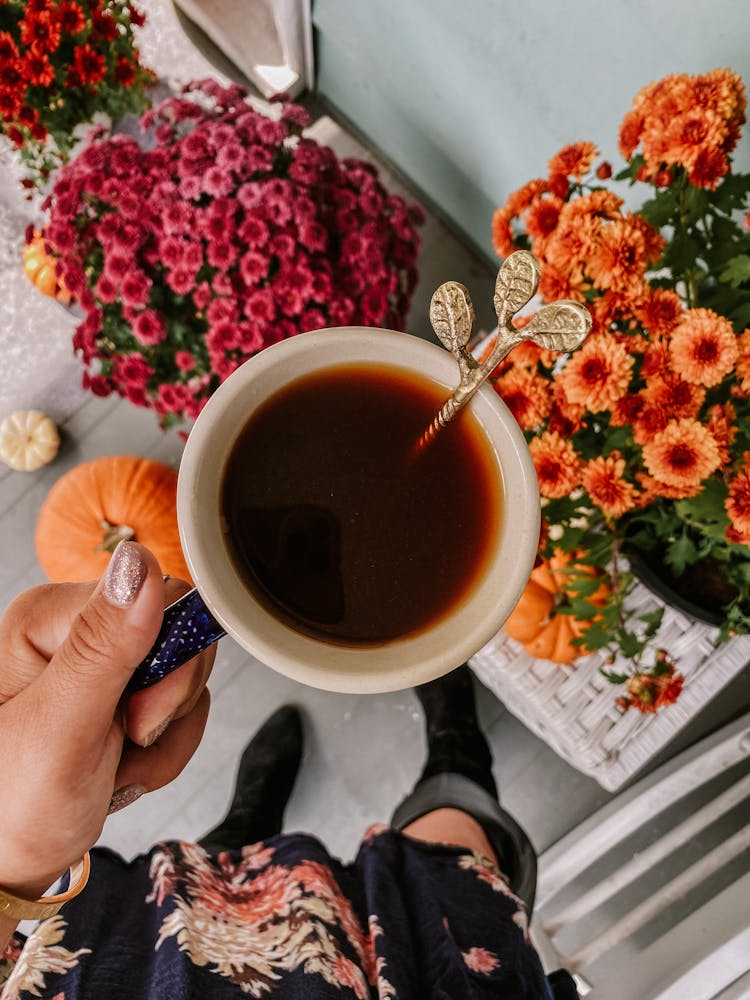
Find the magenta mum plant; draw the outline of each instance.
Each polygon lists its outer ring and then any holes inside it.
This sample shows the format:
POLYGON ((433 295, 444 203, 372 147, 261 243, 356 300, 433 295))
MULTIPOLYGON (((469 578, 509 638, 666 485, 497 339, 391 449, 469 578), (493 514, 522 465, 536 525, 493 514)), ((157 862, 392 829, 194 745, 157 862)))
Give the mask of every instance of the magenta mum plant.
POLYGON ((245 360, 272 343, 304 331, 351 324, 402 329, 416 282, 421 210, 385 190, 374 167, 355 158, 339 159, 333 151, 302 135, 308 114, 300 106, 281 102, 279 118, 270 118, 251 106, 242 87, 201 80, 142 116, 142 126, 153 138, 150 150, 129 137, 98 138, 60 172, 45 206, 49 214, 45 237, 59 260, 60 275, 86 314, 74 337, 74 346, 85 367, 83 384, 100 397, 115 392, 137 405, 153 408, 164 427, 196 417, 212 392, 245 360))

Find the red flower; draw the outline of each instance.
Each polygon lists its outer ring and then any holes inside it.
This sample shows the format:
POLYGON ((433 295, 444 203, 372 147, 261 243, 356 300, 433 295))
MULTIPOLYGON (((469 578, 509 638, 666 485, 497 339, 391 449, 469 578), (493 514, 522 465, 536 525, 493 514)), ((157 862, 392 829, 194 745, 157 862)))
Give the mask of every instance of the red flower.
POLYGON ((55 81, 55 71, 47 55, 42 51, 32 48, 24 57, 21 63, 21 71, 27 82, 32 85, 48 87, 55 81))
POLYGON ((273 294, 269 288, 254 290, 246 299, 244 305, 243 310, 247 318, 256 322, 265 324, 273 321, 276 314, 276 306, 273 294))
POLYGON ((123 278, 120 288, 121 297, 123 302, 131 306, 142 306, 148 303, 152 285, 152 281, 142 270, 132 270, 123 278))
POLYGON ((170 202, 162 214, 161 219, 164 228, 167 233, 189 233, 194 224, 194 213, 190 206, 184 202, 177 200, 170 202))
POLYGON ((100 375, 91 375, 87 372, 84 372, 82 383, 83 387, 88 389, 96 396, 101 397, 105 397, 111 394, 112 390, 112 386, 107 379, 100 375))
POLYGON ((225 239, 210 242, 207 247, 206 254, 206 258, 211 265, 222 270, 226 270, 233 265, 238 256, 239 251, 236 245, 225 239))
POLYGON ((97 282, 94 288, 95 293, 100 302, 105 303, 112 303, 117 300, 118 290, 118 286, 106 273, 102 273, 97 282))
POLYGON ((14 62, 19 56, 19 51, 12 35, 6 31, 0 31, 0 64, 9 64, 14 62))
POLYGON ((116 22, 108 12, 94 9, 92 12, 92 23, 93 31, 104 39, 108 40, 112 40, 118 37, 118 28, 116 22))
POLYGON ((166 327, 163 318, 154 310, 145 310, 136 317, 132 325, 133 335, 137 341, 146 346, 152 346, 164 340, 166 336, 166 327))
POLYGON ((144 25, 146 21, 145 15, 138 11, 137 9, 133 4, 129 4, 128 9, 130 16, 131 23, 135 26, 139 27, 144 25))
POLYGON ((17 122, 25 127, 29 128, 38 121, 38 112, 34 109, 23 105, 19 110, 17 116, 17 122))
POLYGON ((199 312, 205 310, 211 299, 212 292, 210 287, 207 282, 202 282, 196 286, 193 292, 192 297, 195 307, 199 312))
POLYGON ((64 86, 68 88, 79 88, 83 86, 83 79, 77 69, 71 67, 67 73, 64 82, 64 86))
POLYGON ((269 263, 267 257, 256 251, 249 251, 240 258, 240 271, 243 281, 248 285, 252 285, 267 275, 269 263))
POLYGON ((93 49, 90 44, 76 46, 74 50, 74 64, 75 70, 82 84, 91 84, 99 82, 104 78, 106 71, 106 63, 104 57, 93 49))
POLYGON ((234 182, 231 172, 218 166, 213 166, 206 171, 203 178, 203 190, 208 194, 215 197, 226 195, 234 188, 234 182))
POLYGON ((175 363, 180 370, 185 371, 191 371, 195 366, 195 360, 193 355, 189 351, 181 350, 175 353, 175 363))
POLYGON ((61 38, 61 27, 59 19, 52 11, 48 10, 37 13, 27 9, 26 15, 20 23, 20 32, 21 42, 28 47, 32 47, 41 52, 53 52, 58 48, 61 38))
POLYGON ((131 388, 145 389, 147 381, 153 376, 154 370, 141 354, 134 353, 125 355, 117 360, 116 371, 119 378, 131 388))
POLYGON ((113 253, 106 255, 105 260, 104 273, 114 280, 119 282, 128 272, 132 266, 131 261, 126 255, 113 253))
POLYGON ((134 66, 130 60, 123 56, 119 56, 116 63, 114 71, 114 79, 120 84, 125 87, 131 86, 135 81, 136 75, 134 66))
MULTIPOLYGON (((21 74, 22 60, 14 60, 2 65, 0 63, 0 89, 8 91, 15 91, 23 87, 24 81, 21 74)), ((17 108, 22 103, 23 93, 15 93, 13 96, 17 108)))
POLYGON ((86 22, 83 10, 81 6, 73 0, 61 0, 58 10, 60 25, 62 32, 67 35, 74 35, 83 31, 86 26, 86 22))
POLYGON ((166 284, 178 295, 186 295, 191 292, 195 285, 195 275, 192 271, 179 267, 171 270, 166 277, 166 284))
POLYGON ((676 702, 680 695, 684 684, 684 676, 675 672, 674 664, 664 660, 665 665, 658 667, 653 673, 640 673, 632 675, 627 682, 626 695, 616 699, 618 705, 624 712, 632 707, 645 714, 654 714, 660 709, 676 702))
POLYGON ((25 138, 22 132, 14 126, 12 126, 7 129, 6 134, 9 139, 14 146, 19 147, 24 146, 25 138))

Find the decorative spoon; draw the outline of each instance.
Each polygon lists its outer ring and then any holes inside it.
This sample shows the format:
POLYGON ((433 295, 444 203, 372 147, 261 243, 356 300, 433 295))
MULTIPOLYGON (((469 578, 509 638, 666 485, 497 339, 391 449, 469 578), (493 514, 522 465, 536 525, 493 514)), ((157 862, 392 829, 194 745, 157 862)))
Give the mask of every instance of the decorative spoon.
POLYGON ((544 305, 527 325, 519 329, 512 325, 513 316, 536 295, 540 277, 539 263, 527 250, 517 250, 506 259, 499 270, 495 286, 494 306, 498 319, 498 334, 490 353, 480 365, 467 348, 472 333, 475 317, 469 293, 461 283, 450 281, 440 286, 432 296, 429 315, 431 324, 438 338, 457 360, 460 374, 460 382, 418 442, 417 449, 421 449, 434 438, 435 434, 456 416, 510 351, 522 341, 528 340, 549 351, 569 352, 580 346, 591 329, 592 321, 588 310, 577 301, 563 300, 544 305))

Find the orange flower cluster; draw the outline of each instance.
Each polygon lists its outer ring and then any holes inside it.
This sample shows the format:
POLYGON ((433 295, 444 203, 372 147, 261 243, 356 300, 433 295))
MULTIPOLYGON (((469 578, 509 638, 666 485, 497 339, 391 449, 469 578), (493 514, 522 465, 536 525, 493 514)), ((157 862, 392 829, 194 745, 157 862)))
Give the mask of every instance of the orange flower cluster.
MULTIPOLYGON (((588 304, 594 323, 590 337, 561 367, 531 344, 511 355, 495 374, 495 387, 525 431, 532 433, 531 447, 543 496, 552 500, 581 489, 609 521, 663 498, 674 500, 697 496, 709 476, 726 471, 732 460, 728 449, 737 434, 737 413, 723 396, 750 397, 750 329, 737 336, 729 320, 708 308, 686 308, 676 290, 651 283, 650 276, 666 246, 666 238, 640 214, 625 211, 621 197, 593 182, 583 183, 599 153, 592 143, 580 142, 564 147, 550 161, 547 179, 534 179, 512 194, 493 217, 495 251, 504 258, 520 245, 529 247, 541 264, 540 296, 545 302, 565 297, 588 304), (607 447, 607 430, 625 428, 628 437, 616 451, 607 447), (593 429, 602 448, 598 454, 588 455, 578 449, 579 438, 588 443, 593 429)), ((665 118, 704 116, 720 139, 725 155, 735 144, 746 103, 738 76, 719 69, 702 77, 670 77, 641 91, 621 128, 631 152, 639 140, 654 171, 679 162, 692 171, 704 158, 705 140, 696 138, 696 148, 688 155, 685 137, 678 160, 656 152, 656 135, 666 135, 665 118)), ((750 494, 737 487, 726 501, 730 540, 750 538, 750 494)), ((611 174, 606 163, 593 174, 595 179, 611 174)), ((741 474, 750 479, 750 463, 740 460, 741 474)))
POLYGON ((736 147, 745 118, 746 101, 742 78, 728 70, 717 69, 709 73, 697 76, 671 75, 643 88, 636 96, 620 127, 619 148, 624 157, 630 161, 639 146, 643 159, 639 180, 655 180, 659 186, 671 183, 671 172, 674 167, 684 167, 694 187, 713 189, 730 170, 729 155, 736 147))
MULTIPOLYGON (((629 632, 625 604, 628 590, 616 557, 624 541, 647 552, 657 548, 677 579, 687 566, 709 557, 719 566, 736 598, 722 606, 726 617, 722 636, 750 632, 750 233, 750 176, 729 174, 746 107, 744 88, 737 74, 721 69, 700 76, 672 75, 640 91, 620 127, 620 148, 630 162, 615 180, 646 181, 652 186, 649 199, 635 212, 606 183, 614 173, 592 142, 568 144, 549 160, 546 177, 531 180, 509 196, 493 216, 493 245, 502 259, 520 247, 532 251, 541 265, 540 302, 566 299, 584 303, 592 314, 592 331, 583 346, 564 359, 526 343, 511 353, 493 374, 493 384, 526 434, 539 481, 548 533, 539 549, 546 556, 554 544, 569 552, 580 546, 588 555, 579 561, 612 573, 612 596, 586 646, 620 652, 633 661, 633 671, 622 705, 650 712, 677 699, 683 678, 661 663, 649 672, 639 660, 649 639, 640 625, 629 632)), ((579 618, 586 619, 586 580, 581 580, 579 618)))

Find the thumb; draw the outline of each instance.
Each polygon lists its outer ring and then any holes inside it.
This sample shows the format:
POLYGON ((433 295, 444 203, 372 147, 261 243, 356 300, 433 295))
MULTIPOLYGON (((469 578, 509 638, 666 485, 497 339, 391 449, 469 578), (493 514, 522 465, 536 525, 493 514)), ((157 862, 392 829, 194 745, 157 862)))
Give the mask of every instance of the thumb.
POLYGON ((86 733, 94 739, 102 738, 110 729, 121 696, 134 670, 148 652, 156 638, 163 616, 163 579, 156 559, 148 549, 135 543, 124 541, 116 549, 105 574, 72 623, 68 633, 39 680, 66 727, 77 726, 79 733, 86 733))

